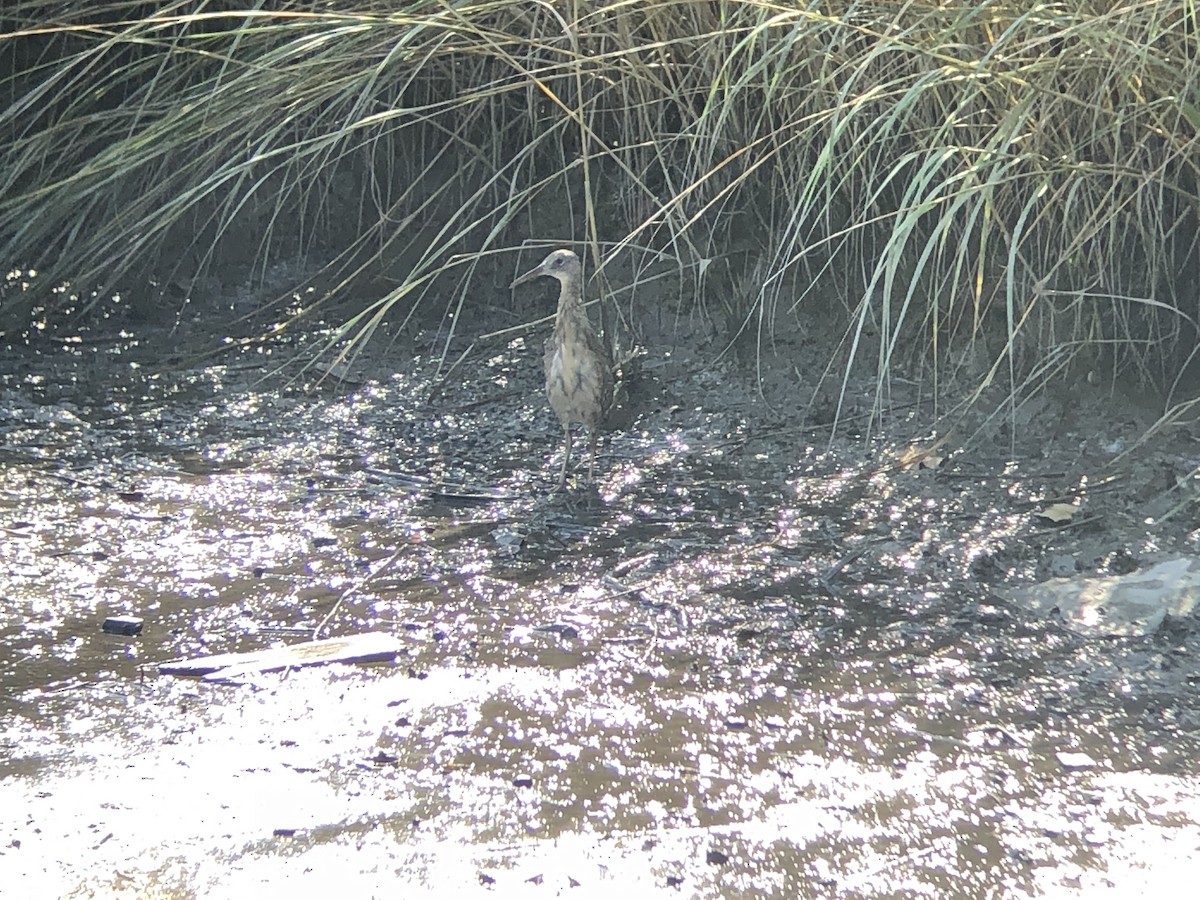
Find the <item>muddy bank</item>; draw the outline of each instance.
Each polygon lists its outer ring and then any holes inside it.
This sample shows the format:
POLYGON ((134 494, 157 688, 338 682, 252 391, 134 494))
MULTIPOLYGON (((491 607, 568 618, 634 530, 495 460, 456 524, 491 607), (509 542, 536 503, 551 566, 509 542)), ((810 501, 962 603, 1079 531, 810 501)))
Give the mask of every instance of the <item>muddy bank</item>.
POLYGON ((1159 889, 1199 871, 1196 775, 1200 633, 1192 619, 1173 620, 1149 637, 1089 640, 1000 600, 997 589, 1058 573, 1128 571, 1167 553, 1195 552, 1192 513, 1147 526, 1179 499, 1165 490, 1189 466, 1187 434, 1160 441, 1131 465, 1109 466, 1144 426, 1145 409, 1083 386, 1020 425, 975 423, 963 433, 994 432, 931 469, 898 465, 898 454, 932 425, 919 385, 898 385, 884 429, 850 428, 831 439, 825 412, 795 403, 819 378, 818 338, 783 334, 761 394, 751 368, 678 338, 653 340, 631 395, 631 424, 602 443, 595 483, 552 496, 561 436, 540 391, 540 333, 485 346, 445 384, 435 340, 378 340, 344 383, 274 366, 316 332, 271 347, 160 369, 162 334, 7 349, 0 370, 4 414, 0 504, 4 598, 0 611, 0 880, 26 896, 250 896, 302 887, 358 895, 606 895, 623 888, 691 896, 1088 896, 1159 889), (161 661, 323 636, 383 630, 405 645, 395 665, 312 668, 213 684, 156 675, 161 661), (1078 521, 1051 527, 1034 513, 1060 497, 1087 499, 1078 521), (120 612, 145 618, 137 638, 101 634, 103 617, 120 612))

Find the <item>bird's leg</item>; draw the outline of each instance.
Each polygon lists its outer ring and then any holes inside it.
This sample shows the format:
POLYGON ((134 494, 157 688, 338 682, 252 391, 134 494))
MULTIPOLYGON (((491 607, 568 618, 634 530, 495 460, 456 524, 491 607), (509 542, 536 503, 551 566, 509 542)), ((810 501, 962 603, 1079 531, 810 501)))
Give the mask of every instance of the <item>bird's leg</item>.
POLYGON ((554 490, 556 492, 564 487, 567 473, 567 469, 570 457, 572 441, 569 422, 563 422, 565 438, 565 443, 563 461, 558 482, 554 490))
POLYGON ((594 482, 594 464, 596 452, 598 435, 598 429, 595 427, 589 427, 589 443, 590 453, 589 457, 588 478, 590 482, 594 482))

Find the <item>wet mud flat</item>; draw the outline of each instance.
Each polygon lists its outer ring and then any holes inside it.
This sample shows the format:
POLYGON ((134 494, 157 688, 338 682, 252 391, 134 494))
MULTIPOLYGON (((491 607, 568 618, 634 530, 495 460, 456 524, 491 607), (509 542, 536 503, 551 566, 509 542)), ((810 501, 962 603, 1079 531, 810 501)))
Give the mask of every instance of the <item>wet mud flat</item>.
POLYGON ((839 434, 794 408, 804 342, 760 395, 749 370, 682 342, 652 350, 631 396, 629 428, 603 439, 595 482, 552 495, 561 437, 541 391, 538 333, 482 351, 444 384, 434 345, 382 345, 346 382, 279 370, 256 350, 160 369, 149 337, 7 348, 0 372, 4 441, 0 456, 0 679, 0 883, 20 896, 70 897, 385 896, 611 896, 616 889, 685 897, 848 897, 1127 896, 1174 888, 1200 873, 1200 631, 1192 618, 1172 619, 1149 636, 1089 639, 1001 599, 1005 588, 1069 570, 1107 574, 1196 549, 1194 512, 1148 527, 1148 508, 1188 463, 1186 436, 1161 443, 1107 481, 1099 475, 1141 426, 1101 391, 1043 411, 1020 433, 925 469, 896 462, 914 436, 927 434, 916 402, 875 435, 839 434), (403 644, 395 663, 297 669, 214 682, 157 675, 159 662, 302 641, 382 631, 403 644), (1056 527, 1035 516, 1048 502, 1088 493, 1082 516, 1056 527), (101 621, 125 613, 146 620, 138 637, 102 634, 101 621))

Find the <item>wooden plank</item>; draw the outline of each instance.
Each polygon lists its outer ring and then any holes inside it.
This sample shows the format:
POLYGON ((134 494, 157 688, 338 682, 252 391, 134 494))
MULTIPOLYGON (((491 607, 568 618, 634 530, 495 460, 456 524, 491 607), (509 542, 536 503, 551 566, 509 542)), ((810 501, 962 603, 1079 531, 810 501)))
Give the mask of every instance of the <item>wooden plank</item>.
POLYGON ((235 674, 239 675, 339 662, 344 663, 363 663, 393 661, 402 648, 401 642, 391 634, 375 632, 338 638, 307 642, 258 651, 223 654, 193 659, 171 661, 158 665, 159 674, 199 677, 204 676, 226 678, 235 674))

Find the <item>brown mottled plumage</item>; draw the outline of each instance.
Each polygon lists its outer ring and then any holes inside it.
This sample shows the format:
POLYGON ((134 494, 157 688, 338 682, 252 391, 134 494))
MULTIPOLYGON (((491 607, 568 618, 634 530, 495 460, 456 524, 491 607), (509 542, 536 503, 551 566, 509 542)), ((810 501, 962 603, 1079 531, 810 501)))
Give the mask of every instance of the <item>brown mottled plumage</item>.
POLYGON ((549 402, 564 427, 565 445, 563 464, 555 490, 561 489, 565 482, 571 447, 570 423, 579 421, 588 427, 590 436, 589 479, 593 477, 594 461, 599 427, 612 402, 613 382, 611 358, 605 346, 592 327, 582 301, 582 273, 580 259, 571 250, 562 249, 552 252, 540 265, 512 282, 513 288, 542 275, 559 280, 560 292, 554 332, 545 345, 544 365, 549 402))

